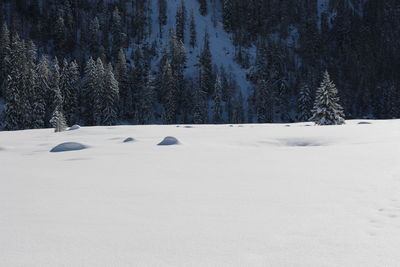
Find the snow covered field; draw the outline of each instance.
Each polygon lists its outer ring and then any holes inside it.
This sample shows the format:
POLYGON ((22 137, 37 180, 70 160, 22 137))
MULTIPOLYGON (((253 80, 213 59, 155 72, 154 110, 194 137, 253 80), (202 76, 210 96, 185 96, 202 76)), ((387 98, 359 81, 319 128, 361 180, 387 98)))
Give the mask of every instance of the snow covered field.
POLYGON ((301 124, 194 126, 131 126, 82 128, 57 134, 50 129, 14 132, 0 132, 0 266, 97 266, 307 266, 400 266, 400 120, 388 121, 371 121, 367 124, 352 120, 343 126, 315 127, 308 123, 301 124), (62 142, 78 142, 89 147, 79 151, 55 153, 48 152, 62 142), (167 136, 175 136, 181 144, 170 146, 156 146, 167 136), (122 142, 129 137, 135 138, 133 142, 122 142))

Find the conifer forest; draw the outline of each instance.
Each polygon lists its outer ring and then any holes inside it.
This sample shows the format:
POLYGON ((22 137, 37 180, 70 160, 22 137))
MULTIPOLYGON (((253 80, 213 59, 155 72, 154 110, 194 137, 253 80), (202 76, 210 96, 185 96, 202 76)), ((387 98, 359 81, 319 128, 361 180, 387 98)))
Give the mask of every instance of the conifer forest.
POLYGON ((400 118, 400 2, 395 0, 136 0, 0 0, 0 128, 6 130, 14 130, 72 126, 76 124, 91 126, 126 124, 212 124, 298 122, 311 120, 321 124, 341 124, 344 120, 361 118, 382 119, 400 118))

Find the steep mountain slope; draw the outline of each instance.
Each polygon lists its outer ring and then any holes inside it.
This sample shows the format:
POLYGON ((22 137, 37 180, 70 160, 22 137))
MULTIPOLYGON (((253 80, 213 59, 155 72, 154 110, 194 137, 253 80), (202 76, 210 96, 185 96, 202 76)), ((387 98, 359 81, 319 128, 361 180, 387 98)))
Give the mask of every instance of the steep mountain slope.
MULTIPOLYGON (((187 21, 185 36, 185 46, 187 53, 188 60, 187 65, 187 76, 197 76, 197 70, 198 58, 203 47, 203 40, 206 32, 208 32, 210 41, 210 46, 212 53, 213 64, 218 68, 222 66, 233 74, 243 93, 248 92, 249 84, 246 78, 246 71, 234 60, 235 54, 235 47, 232 43, 230 35, 224 31, 221 16, 221 7, 218 1, 214 1, 214 5, 210 4, 210 12, 205 16, 200 15, 198 0, 185 0, 184 2, 187 12, 187 21), (197 38, 198 45, 192 49, 189 44, 189 20, 192 11, 195 17, 197 38)), ((160 48, 165 47, 168 43, 168 31, 175 27, 175 16, 178 8, 182 1, 180 0, 174 0, 168 1, 168 7, 167 12, 168 20, 167 25, 163 27, 164 34, 160 41, 158 22, 158 0, 151 0, 152 20, 152 33, 149 39, 150 44, 154 39, 161 42, 160 48)))

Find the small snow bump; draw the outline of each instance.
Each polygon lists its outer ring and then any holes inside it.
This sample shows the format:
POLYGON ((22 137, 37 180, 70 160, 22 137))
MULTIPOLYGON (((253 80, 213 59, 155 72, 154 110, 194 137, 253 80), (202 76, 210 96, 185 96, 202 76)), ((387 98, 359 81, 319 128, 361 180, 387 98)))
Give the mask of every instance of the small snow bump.
POLYGON ((160 146, 166 146, 175 145, 179 145, 180 143, 177 138, 170 136, 168 136, 164 138, 163 141, 158 144, 160 146))
POLYGON ((74 125, 72 126, 68 129, 69 131, 76 130, 80 129, 82 127, 79 125, 74 125))
POLYGON ((128 143, 133 142, 136 140, 134 138, 130 137, 126 138, 123 142, 124 143, 128 143))
POLYGON ((88 148, 88 147, 80 143, 72 142, 67 142, 58 145, 49 151, 52 152, 62 152, 75 151, 82 150, 88 148))
POLYGON ((373 124, 369 122, 365 122, 364 120, 364 122, 360 122, 357 124, 362 125, 368 125, 373 124))

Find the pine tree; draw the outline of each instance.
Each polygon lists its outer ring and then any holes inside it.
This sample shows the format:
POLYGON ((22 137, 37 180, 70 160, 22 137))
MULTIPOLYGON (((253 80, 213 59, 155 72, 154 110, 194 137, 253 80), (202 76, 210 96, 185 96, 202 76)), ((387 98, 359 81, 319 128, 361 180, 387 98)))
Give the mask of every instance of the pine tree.
POLYGON ((32 95, 32 99, 31 106, 32 110, 31 119, 32 128, 37 128, 35 129, 44 128, 46 124, 46 122, 45 124, 46 114, 46 103, 45 99, 47 90, 45 91, 43 86, 42 85, 41 75, 42 76, 41 70, 40 61, 39 63, 34 70, 35 72, 35 77, 34 86, 32 89, 33 94, 32 95))
POLYGON ((186 19, 186 8, 183 0, 181 0, 181 2, 178 8, 176 15, 176 33, 177 39, 183 43, 185 43, 185 37, 186 19))
POLYGON ((223 2, 223 19, 224 29, 228 32, 230 32, 232 30, 233 26, 233 18, 232 14, 233 10, 233 0, 222 0, 223 2))
POLYGON ((60 107, 57 107, 54 111, 51 118, 50 122, 52 126, 55 130, 55 132, 61 132, 66 130, 67 126, 65 118, 60 107))
POLYGON ((163 25, 164 27, 167 23, 167 1, 165 0, 158 0, 158 5, 159 11, 158 16, 159 28, 160 38, 164 37, 163 36, 163 25))
POLYGON ((99 21, 97 17, 96 17, 90 22, 89 27, 88 38, 89 46, 89 50, 92 57, 96 58, 100 56, 100 26, 99 21))
MULTIPOLYGON (((58 112, 56 115, 60 113, 63 114, 63 100, 62 93, 60 87, 60 78, 61 80, 59 63, 57 58, 55 58, 53 62, 51 73, 50 82, 50 86, 51 104, 50 106, 53 111, 52 114, 52 118, 53 118, 56 111, 58 112)), ((51 124, 54 126, 53 122, 51 124)))
POLYGON ((66 52, 67 40, 67 31, 64 20, 60 15, 55 23, 54 30, 54 47, 57 54, 61 56, 64 56, 66 52))
POLYGON ((95 76, 94 85, 95 85, 92 91, 91 96, 91 100, 93 104, 93 123, 98 126, 102 125, 103 118, 104 104, 105 79, 105 71, 104 66, 101 60, 98 58, 96 62, 95 76))
POLYGON ((24 42, 20 40, 20 39, 17 33, 13 39, 9 56, 10 68, 9 74, 7 78, 5 90, 5 130, 20 130, 25 128, 24 121, 25 123, 25 110, 27 110, 26 106, 25 91, 25 80, 22 74, 24 73, 25 69, 24 42))
POLYGON ((215 85, 214 94, 214 122, 215 124, 219 124, 222 123, 222 84, 221 79, 219 75, 217 75, 215 85))
POLYGON ((260 123, 269 123, 274 122, 274 95, 273 90, 271 84, 267 81, 263 79, 260 79, 257 84, 256 91, 256 105, 257 121, 260 123))
MULTIPOLYGON (((39 122, 39 124, 42 119, 44 122, 44 127, 48 127, 54 109, 52 109, 51 84, 51 72, 49 60, 46 56, 42 56, 39 61, 37 65, 37 72, 36 70, 37 76, 38 98, 43 98, 44 114, 41 114, 40 105, 38 107, 37 114, 35 114, 36 118, 39 122)), ((37 101, 41 101, 40 99, 37 101)))
POLYGON ((115 125, 117 121, 118 117, 118 112, 119 92, 118 83, 113 74, 111 64, 109 64, 105 71, 104 82, 103 103, 102 125, 115 125))
POLYGON ((196 22, 195 21, 194 12, 192 9, 191 13, 190 24, 190 43, 189 43, 192 48, 194 48, 196 46, 197 42, 196 22))
POLYGON ((24 111, 24 128, 42 128, 43 126, 42 122, 36 121, 33 115, 35 113, 34 109, 39 107, 41 113, 41 108, 36 105, 42 101, 38 99, 37 83, 36 62, 37 54, 36 47, 32 41, 28 41, 25 46, 25 61, 23 77, 25 86, 23 96, 24 94, 25 105, 26 109, 24 111))
POLYGON ((311 93, 311 91, 308 85, 304 84, 301 88, 299 94, 297 102, 298 121, 308 121, 311 117, 312 116, 311 111, 313 103, 311 93))
POLYGON ((164 70, 163 79, 164 77, 164 90, 166 93, 166 100, 164 110, 164 122, 167 124, 172 124, 176 123, 177 119, 176 120, 177 112, 177 99, 176 82, 174 78, 171 66, 171 64, 167 60, 164 70))
POLYGON ((0 34, 0 98, 3 94, 3 90, 8 71, 8 62, 10 50, 10 34, 7 25, 4 23, 1 29, 0 34))
POLYGON ((245 122, 244 107, 243 108, 244 99, 241 91, 239 91, 239 94, 235 102, 236 102, 235 107, 234 123, 238 124, 243 123, 245 122))
POLYGON ((89 58, 89 59, 86 64, 84 72, 82 92, 82 99, 84 111, 84 119, 87 125, 92 125, 94 124, 93 117, 93 111, 94 107, 93 98, 93 92, 97 89, 95 89, 97 85, 97 69, 96 62, 92 59, 94 58, 89 58))
POLYGON ((141 103, 140 104, 141 116, 139 122, 141 124, 148 124, 152 122, 154 118, 154 114, 155 108, 154 110, 155 98, 155 93, 153 77, 150 70, 149 70, 145 78, 145 83, 144 87, 142 91, 141 103))
POLYGON ((203 49, 200 56, 199 63, 200 83, 200 87, 202 91, 206 92, 209 96, 212 95, 213 91, 213 76, 212 61, 212 57, 210 48, 209 37, 208 33, 206 31, 204 38, 204 44, 203 49))
POLYGON ((65 130, 67 126, 65 118, 63 112, 63 99, 62 94, 60 88, 60 67, 59 67, 57 58, 55 58, 53 65, 51 81, 51 85, 52 99, 53 100, 52 107, 54 107, 54 112, 53 110, 52 116, 50 120, 50 124, 55 128, 55 132, 60 132, 65 130))
POLYGON ((314 103, 314 107, 312 111, 313 116, 310 119, 310 121, 314 121, 317 125, 340 125, 345 123, 343 108, 339 105, 338 91, 335 85, 331 80, 328 72, 326 71, 322 82, 316 93, 316 98, 314 103))
POLYGON ((195 86, 193 85, 195 90, 194 95, 193 112, 192 110, 193 116, 193 123, 198 124, 204 124, 208 122, 207 108, 205 99, 206 97, 206 93, 202 91, 200 87, 199 86, 195 86))
POLYGON ((120 97, 119 106, 119 111, 121 119, 126 120, 132 119, 134 111, 133 104, 133 94, 132 89, 129 83, 128 72, 128 67, 126 58, 124 50, 120 48, 117 61, 114 69, 115 77, 118 82, 119 86, 119 93, 120 97))
POLYGON ((119 11, 117 7, 113 10, 111 24, 112 42, 112 46, 113 56, 117 57, 120 49, 122 48, 123 44, 123 36, 122 19, 119 11))
POLYGON ((79 110, 79 105, 78 101, 79 93, 79 68, 75 60, 69 63, 64 59, 63 66, 61 71, 60 84, 60 89, 62 93, 64 102, 63 103, 63 108, 67 123, 70 125, 74 125, 78 122, 79 110))

